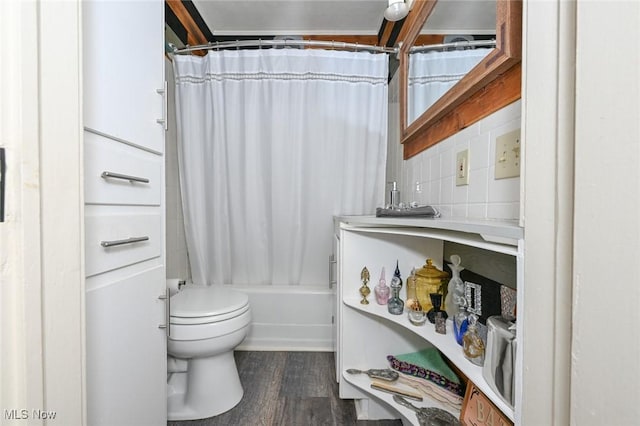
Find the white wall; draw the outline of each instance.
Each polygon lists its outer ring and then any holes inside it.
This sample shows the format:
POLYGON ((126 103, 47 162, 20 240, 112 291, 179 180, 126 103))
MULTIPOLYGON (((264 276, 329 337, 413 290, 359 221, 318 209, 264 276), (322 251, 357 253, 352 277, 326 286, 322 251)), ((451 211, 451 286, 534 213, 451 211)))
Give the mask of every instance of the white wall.
POLYGON ((184 218, 182 208, 178 169, 177 136, 175 102, 175 87, 173 70, 171 61, 165 58, 165 74, 168 85, 168 130, 165 136, 166 194, 166 273, 168 278, 182 278, 187 279, 191 277, 186 245, 184 226, 184 218))
POLYGON ((577 1, 576 30, 575 189, 573 312, 571 391, 571 424, 576 425, 638 425, 640 413, 640 336, 636 328, 640 320, 639 304, 640 300, 640 123, 640 65, 638 59, 640 48, 640 4, 636 1, 577 1))
POLYGON ((61 2, 0 2, 0 38, 5 44, 0 62, 0 146, 7 148, 6 203, 6 221, 0 225, 0 424, 43 424, 38 410, 55 411, 55 419, 46 424, 85 425, 84 309, 83 224, 81 69, 81 15, 79 1, 61 2))
POLYGON ((521 110, 521 102, 517 101, 457 133, 438 144, 405 161, 402 156, 402 146, 399 141, 398 72, 389 86, 389 129, 387 171, 387 181, 398 181, 402 202, 416 201, 421 204, 427 204, 437 207, 445 217, 457 217, 501 219, 519 219, 520 178, 494 180, 495 154, 495 141, 497 137, 516 129, 520 128, 521 110), (455 186, 455 169, 456 153, 469 148, 469 186, 455 186), (416 181, 420 183, 421 192, 414 195, 416 181))

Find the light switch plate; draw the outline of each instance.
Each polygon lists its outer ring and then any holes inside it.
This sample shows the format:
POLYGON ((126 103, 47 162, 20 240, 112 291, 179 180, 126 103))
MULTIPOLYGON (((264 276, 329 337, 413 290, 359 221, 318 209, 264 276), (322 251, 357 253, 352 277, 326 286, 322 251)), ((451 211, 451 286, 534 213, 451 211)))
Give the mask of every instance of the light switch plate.
POLYGON ((456 186, 469 185, 469 157, 468 150, 464 150, 457 153, 456 160, 456 186))
POLYGON ((496 138, 495 167, 495 179, 510 178, 520 176, 520 167, 521 159, 520 150, 521 146, 520 141, 520 129, 516 130, 500 136, 496 138))

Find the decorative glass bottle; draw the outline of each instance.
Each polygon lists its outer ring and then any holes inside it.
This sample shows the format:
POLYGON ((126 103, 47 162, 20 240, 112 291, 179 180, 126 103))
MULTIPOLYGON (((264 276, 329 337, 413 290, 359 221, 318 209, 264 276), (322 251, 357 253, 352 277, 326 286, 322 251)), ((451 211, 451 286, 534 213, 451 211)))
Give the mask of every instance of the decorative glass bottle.
POLYGON ((370 290, 367 284, 368 284, 370 277, 369 270, 365 267, 364 267, 361 272, 361 277, 362 285, 359 289, 359 292, 362 297, 361 304, 368 305, 369 301, 368 302, 367 297, 370 293, 370 290))
POLYGON ((442 294, 436 293, 431 293, 430 296, 432 307, 427 313, 427 317, 432 324, 436 323, 435 322, 436 314, 440 313, 444 317, 445 321, 448 317, 446 311, 441 311, 442 294))
POLYGON ((459 311, 461 306, 465 305, 464 298, 464 283, 460 276, 460 272, 465 269, 460 264, 462 259, 457 255, 451 255, 450 257, 451 263, 448 264, 452 272, 452 277, 448 284, 448 291, 445 303, 445 308, 450 318, 454 318, 459 311))
POLYGON ((400 291, 402 287, 402 281, 397 261, 396 269, 393 277, 390 284, 392 297, 388 300, 387 304, 389 313, 396 315, 401 315, 404 310, 404 302, 400 298, 400 291))
POLYGON ((442 288, 443 280, 449 277, 449 274, 440 270, 432 264, 432 259, 427 259, 425 265, 420 269, 416 271, 416 292, 418 300, 422 306, 423 310, 428 311, 433 307, 430 297, 430 293, 435 293, 442 294, 442 288))
POLYGON ((464 305, 459 307, 458 313, 452 318, 454 335, 457 343, 461 346, 463 343, 463 336, 466 332, 468 327, 468 319, 469 315, 466 310, 466 308, 464 305))
POLYGON ((406 299, 407 301, 411 299, 418 301, 416 290, 416 277, 415 275, 416 271, 414 267, 411 272, 411 274, 407 279, 406 295, 406 299))
POLYGON ((482 366, 484 362, 485 350, 485 346, 483 341, 478 332, 477 323, 477 318, 473 313, 469 317, 469 323, 468 328, 463 337, 463 352, 465 357, 471 361, 474 365, 482 366))
POLYGON ((389 298, 390 290, 389 286, 386 285, 385 274, 385 269, 383 266, 381 274, 378 285, 374 289, 375 294, 377 303, 381 305, 387 304, 389 298))

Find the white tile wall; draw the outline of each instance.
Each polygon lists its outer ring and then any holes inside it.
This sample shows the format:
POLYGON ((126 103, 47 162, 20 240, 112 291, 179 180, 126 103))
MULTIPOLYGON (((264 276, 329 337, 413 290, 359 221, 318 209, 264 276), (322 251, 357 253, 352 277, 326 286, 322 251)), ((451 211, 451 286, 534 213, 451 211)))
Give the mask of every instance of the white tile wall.
POLYGON ((459 217, 489 219, 519 219, 520 177, 494 180, 495 160, 495 138, 518 128, 521 124, 521 102, 517 101, 483 119, 436 145, 405 161, 402 157, 402 147, 400 143, 399 118, 399 106, 397 98, 398 80, 397 74, 390 84, 389 129, 387 169, 387 182, 397 181, 401 192, 400 199, 404 202, 416 201, 421 204, 428 204, 437 207, 445 217, 459 217), (456 153, 469 148, 469 185, 455 186, 455 169, 456 153), (422 191, 415 192, 417 181, 422 191))
POLYGON ((173 72, 171 62, 165 58, 165 71, 168 84, 168 113, 169 123, 165 139, 166 207, 166 270, 167 278, 183 278, 187 279, 191 276, 187 252, 184 224, 178 173, 177 141, 175 111, 175 100, 173 72))

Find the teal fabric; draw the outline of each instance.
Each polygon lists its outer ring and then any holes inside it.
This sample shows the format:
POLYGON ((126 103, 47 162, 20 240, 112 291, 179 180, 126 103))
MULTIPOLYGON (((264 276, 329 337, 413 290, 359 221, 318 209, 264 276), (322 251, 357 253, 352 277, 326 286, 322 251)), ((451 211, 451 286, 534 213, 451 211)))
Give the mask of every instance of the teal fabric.
POLYGON ((394 356, 397 360, 411 364, 439 374, 454 383, 459 384, 461 383, 459 378, 451 368, 447 365, 438 349, 434 348, 429 348, 416 352, 398 355, 394 356))

